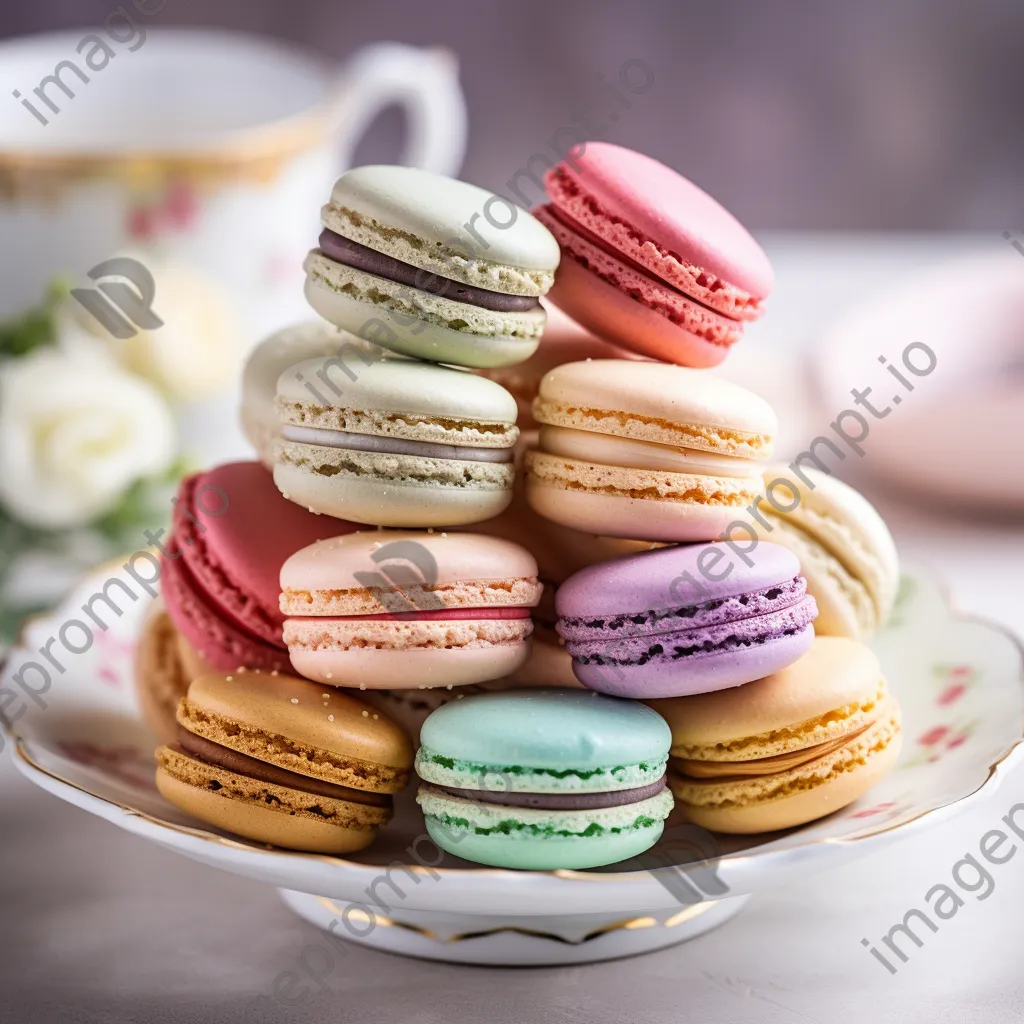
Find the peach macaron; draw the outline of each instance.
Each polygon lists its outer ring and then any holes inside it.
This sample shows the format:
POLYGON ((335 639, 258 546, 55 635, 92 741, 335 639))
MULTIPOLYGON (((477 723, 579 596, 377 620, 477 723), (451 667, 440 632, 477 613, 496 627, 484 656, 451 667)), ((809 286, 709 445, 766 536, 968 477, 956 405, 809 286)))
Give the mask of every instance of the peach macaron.
POLYGON ((503 677, 519 669, 530 656, 531 609, 541 598, 536 559, 524 548, 505 540, 473 534, 424 531, 370 530, 318 542, 299 551, 285 562, 281 571, 281 609, 286 617, 284 634, 293 666, 303 676, 324 684, 365 689, 409 689, 476 684, 503 677))
POLYGON ((686 367, 631 360, 592 360, 562 365, 543 377, 533 415, 542 424, 536 449, 527 453, 527 501, 538 514, 585 533, 657 541, 703 541, 716 539, 765 490, 759 463, 770 456, 778 422, 771 407, 757 395, 727 381, 686 367))

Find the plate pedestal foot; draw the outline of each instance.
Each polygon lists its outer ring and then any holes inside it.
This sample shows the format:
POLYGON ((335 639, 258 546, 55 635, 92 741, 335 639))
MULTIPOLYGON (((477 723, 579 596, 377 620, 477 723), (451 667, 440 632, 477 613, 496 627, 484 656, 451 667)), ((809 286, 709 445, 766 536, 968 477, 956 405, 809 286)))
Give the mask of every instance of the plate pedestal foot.
POLYGON ((398 954, 448 962, 500 966, 547 966, 610 960, 648 952, 692 939, 728 921, 740 911, 750 897, 745 895, 646 914, 586 914, 562 916, 493 916, 393 908, 391 915, 375 914, 364 905, 280 889, 283 900, 297 914, 321 930, 331 930, 336 949, 342 943, 360 944, 398 954))

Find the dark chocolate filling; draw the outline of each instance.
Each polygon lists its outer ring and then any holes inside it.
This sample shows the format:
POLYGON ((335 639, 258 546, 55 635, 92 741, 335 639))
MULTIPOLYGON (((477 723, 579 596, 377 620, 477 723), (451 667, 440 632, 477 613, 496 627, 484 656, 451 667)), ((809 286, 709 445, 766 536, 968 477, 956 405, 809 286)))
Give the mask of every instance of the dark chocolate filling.
POLYGON ((498 312, 520 312, 540 308, 539 298, 531 296, 511 295, 464 284, 416 267, 356 242, 325 228, 319 238, 319 250, 331 260, 401 284, 454 300, 498 312))
POLYGON ((624 790, 594 793, 545 793, 499 792, 484 790, 462 789, 427 783, 423 783, 423 788, 474 802, 543 810, 591 810, 625 805, 648 799, 658 794, 666 787, 666 777, 662 776, 659 780, 644 786, 624 790))
POLYGON ((178 742, 171 745, 173 749, 196 758, 208 764, 267 783, 286 787, 314 795, 381 807, 391 807, 391 800, 389 795, 366 792, 302 775, 259 760, 196 735, 179 725, 178 730, 178 742))

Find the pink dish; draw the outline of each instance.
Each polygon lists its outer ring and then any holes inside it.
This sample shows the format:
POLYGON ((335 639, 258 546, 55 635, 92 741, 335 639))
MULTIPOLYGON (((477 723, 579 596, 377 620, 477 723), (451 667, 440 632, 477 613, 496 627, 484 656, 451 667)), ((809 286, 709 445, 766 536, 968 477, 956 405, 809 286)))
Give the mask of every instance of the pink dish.
POLYGON ((735 218, 696 185, 654 159, 608 143, 587 143, 583 153, 556 166, 544 177, 550 203, 533 212, 558 239, 564 255, 549 300, 593 332, 646 356, 697 367, 718 365, 741 336, 744 322, 758 318, 775 281, 771 267, 761 247, 735 218))

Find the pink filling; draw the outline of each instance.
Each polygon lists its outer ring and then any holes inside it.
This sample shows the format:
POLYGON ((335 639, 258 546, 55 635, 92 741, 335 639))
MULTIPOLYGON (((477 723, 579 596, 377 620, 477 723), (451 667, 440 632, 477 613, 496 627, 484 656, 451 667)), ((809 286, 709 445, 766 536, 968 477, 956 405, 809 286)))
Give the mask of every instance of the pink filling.
POLYGON ((530 609, 526 607, 499 607, 490 608, 458 608, 389 613, 366 614, 347 616, 302 616, 303 621, 318 619, 325 621, 349 621, 430 620, 448 621, 457 620, 495 620, 524 619, 530 617, 530 609))

